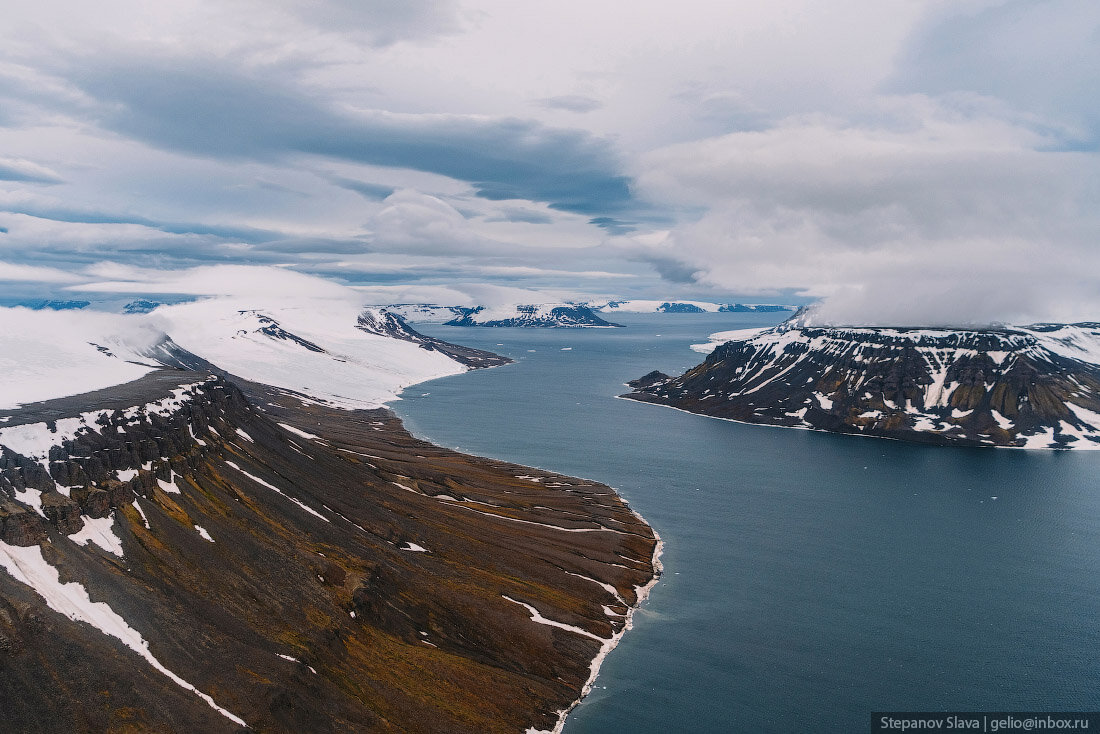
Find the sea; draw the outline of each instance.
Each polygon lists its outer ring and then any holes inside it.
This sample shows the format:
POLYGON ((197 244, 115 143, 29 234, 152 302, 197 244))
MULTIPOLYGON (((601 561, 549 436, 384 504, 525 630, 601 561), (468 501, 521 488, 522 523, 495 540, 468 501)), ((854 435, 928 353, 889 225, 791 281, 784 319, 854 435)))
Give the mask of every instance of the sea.
POLYGON ((624 329, 467 328, 417 324, 424 333, 509 356, 516 364, 417 384, 392 405, 412 433, 440 445, 592 479, 611 485, 658 531, 664 542, 664 575, 634 618, 634 626, 604 663, 593 691, 567 718, 565 734, 704 732, 866 732, 875 711, 1094 711, 1100 709, 1100 453, 930 447, 886 440, 735 423, 621 399, 625 382, 656 369, 675 375, 703 359, 688 347, 721 330, 771 325, 782 318, 771 314, 613 314, 624 329))

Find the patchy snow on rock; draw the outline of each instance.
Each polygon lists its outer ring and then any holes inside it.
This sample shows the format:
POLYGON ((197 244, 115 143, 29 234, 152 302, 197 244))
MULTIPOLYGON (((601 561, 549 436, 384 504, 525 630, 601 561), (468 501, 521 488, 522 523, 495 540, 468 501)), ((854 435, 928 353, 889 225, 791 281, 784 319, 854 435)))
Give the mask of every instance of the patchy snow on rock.
POLYGON ((209 542, 214 543, 214 539, 210 535, 207 530, 196 524, 192 527, 197 531, 201 538, 209 542))
POLYGON ((259 477, 252 474, 243 469, 233 461, 225 461, 227 465, 236 470, 258 484, 271 490, 291 501, 307 512, 327 522, 332 522, 323 515, 297 499, 288 495, 280 489, 259 477))
POLYGON ((108 552, 118 557, 123 557, 122 540, 114 533, 114 514, 101 518, 91 518, 83 515, 84 527, 76 533, 68 536, 68 538, 79 545, 84 546, 91 542, 108 552))
POLYGON ((315 434, 309 433, 288 424, 279 422, 278 425, 288 431, 300 437, 308 439, 316 439, 320 440, 321 437, 315 434))
POLYGON ((116 638, 147 661, 152 666, 182 688, 193 692, 219 713, 240 726, 247 726, 243 720, 216 704, 213 698, 198 689, 165 667, 150 652, 149 643, 105 602, 92 602, 85 588, 77 582, 62 583, 57 569, 46 562, 39 546, 17 547, 0 542, 0 565, 16 580, 30 587, 42 597, 50 608, 74 621, 87 623, 104 634, 116 638))

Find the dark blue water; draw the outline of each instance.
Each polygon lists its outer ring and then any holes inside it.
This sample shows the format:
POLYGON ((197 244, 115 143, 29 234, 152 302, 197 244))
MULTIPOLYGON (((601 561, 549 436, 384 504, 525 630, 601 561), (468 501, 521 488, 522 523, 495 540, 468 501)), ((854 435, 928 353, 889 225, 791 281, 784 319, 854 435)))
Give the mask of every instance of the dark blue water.
POLYGON ((570 716, 565 734, 617 732, 720 732, 867 731, 874 710, 1098 710, 1100 702, 1100 452, 1029 452, 916 446, 888 441, 737 424, 622 400, 622 383, 656 368, 672 373, 700 361, 686 346, 718 330, 766 324, 775 319, 759 315, 661 315, 615 316, 630 328, 613 330, 478 329, 434 326, 422 329, 436 336, 510 355, 518 364, 417 385, 395 407, 413 433, 446 446, 599 480, 616 488, 663 536, 665 575, 635 619, 635 627, 605 662, 595 690, 570 716))

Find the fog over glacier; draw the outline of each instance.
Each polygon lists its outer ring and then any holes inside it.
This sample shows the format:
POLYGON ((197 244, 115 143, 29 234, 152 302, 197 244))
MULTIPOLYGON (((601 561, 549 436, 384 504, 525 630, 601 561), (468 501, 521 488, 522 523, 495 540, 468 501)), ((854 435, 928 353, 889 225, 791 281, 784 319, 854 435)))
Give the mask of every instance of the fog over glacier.
POLYGON ((1092 100, 1100 75, 1100 5, 1084 0, 843 0, 826 6, 806 0, 660 3, 564 2, 542 7, 488 0, 278 2, 175 0, 152 7, 132 0, 87 4, 55 0, 8 9, 0 47, 0 289, 8 299, 155 293, 205 295, 279 287, 310 293, 315 281, 268 280, 264 272, 318 276, 369 301, 532 302, 613 297, 823 302, 817 317, 831 323, 954 325, 1100 318, 1099 114, 1092 100))

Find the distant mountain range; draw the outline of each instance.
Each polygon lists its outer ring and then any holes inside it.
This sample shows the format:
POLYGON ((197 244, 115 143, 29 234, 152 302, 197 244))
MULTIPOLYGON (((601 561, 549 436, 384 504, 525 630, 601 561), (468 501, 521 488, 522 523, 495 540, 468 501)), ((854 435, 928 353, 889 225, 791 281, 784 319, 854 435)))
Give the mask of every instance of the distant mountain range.
POLYGON ((676 378, 655 371, 629 384, 635 389, 624 397, 739 421, 869 435, 929 443, 1040 448, 1100 448, 1100 323, 1054 324, 983 329, 920 329, 805 326, 790 320, 774 328, 717 334, 715 343, 698 348, 710 352, 705 361, 676 378))
POLYGON ((621 301, 578 303, 518 304, 492 307, 480 306, 442 306, 431 304, 398 304, 381 307, 386 311, 397 314, 409 322, 418 323, 441 323, 453 326, 524 327, 554 328, 573 327, 611 327, 620 325, 606 321, 600 314, 609 313, 706 313, 725 312, 748 313, 777 313, 795 311, 795 306, 767 304, 723 304, 693 301, 659 301, 625 300, 621 301))
POLYGON ((632 312, 645 313, 649 312, 674 313, 732 312, 741 313, 769 313, 792 312, 796 310, 796 306, 769 304, 754 304, 730 303, 722 304, 711 302, 688 301, 625 300, 592 305, 593 310, 601 312, 632 312))
POLYGON ((457 317, 445 323, 452 326, 569 328, 570 327, 616 327, 621 326, 603 319, 587 306, 570 304, 544 304, 542 305, 519 305, 493 308, 479 307, 460 309, 457 317))

